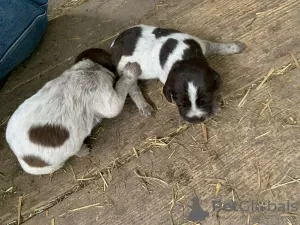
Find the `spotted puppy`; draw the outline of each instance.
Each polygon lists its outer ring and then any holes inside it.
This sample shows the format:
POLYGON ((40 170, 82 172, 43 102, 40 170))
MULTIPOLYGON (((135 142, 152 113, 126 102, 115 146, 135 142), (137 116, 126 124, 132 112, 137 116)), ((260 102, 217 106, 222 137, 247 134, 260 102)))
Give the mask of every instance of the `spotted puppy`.
MULTIPOLYGON (((122 32, 111 45, 111 50, 113 63, 117 68, 117 72, 122 73, 127 62, 138 62, 141 68, 142 73, 139 79, 159 79, 164 85, 163 92, 169 103, 174 100, 179 110, 180 115, 188 122, 201 122, 213 115, 217 107, 215 105, 215 93, 218 89, 220 85, 220 77, 218 73, 209 66, 204 56, 212 54, 226 55, 240 53, 244 50, 243 44, 239 42, 229 43, 218 43, 202 40, 194 36, 171 29, 166 29, 145 25, 138 25, 122 32)), ((129 94, 141 112, 145 115, 150 115, 152 111, 152 107, 146 102, 136 82, 129 94)))
POLYGON ((99 49, 90 49, 85 51, 77 57, 76 62, 72 67, 57 78, 47 83, 34 95, 21 104, 9 120, 6 132, 6 139, 22 167, 28 173, 37 175, 51 173, 61 168, 66 160, 73 155, 83 156, 89 153, 88 147, 83 144, 84 139, 89 135, 93 127, 104 118, 112 118, 118 115, 121 111, 124 105, 125 99, 132 84, 136 83, 141 71, 137 63, 128 63, 122 71, 122 75, 116 84, 114 89, 115 77, 110 54, 103 50, 99 49))

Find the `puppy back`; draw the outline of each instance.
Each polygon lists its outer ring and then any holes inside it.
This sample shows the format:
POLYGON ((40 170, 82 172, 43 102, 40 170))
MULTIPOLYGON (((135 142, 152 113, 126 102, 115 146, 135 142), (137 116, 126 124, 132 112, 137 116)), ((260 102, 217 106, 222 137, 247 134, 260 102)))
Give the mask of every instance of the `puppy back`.
POLYGON ((89 59, 94 62, 101 65, 110 71, 114 73, 116 72, 116 70, 112 62, 111 54, 104 50, 105 49, 95 48, 91 48, 86 50, 81 53, 76 57, 75 62, 76 63, 83 60, 88 59, 89 59))

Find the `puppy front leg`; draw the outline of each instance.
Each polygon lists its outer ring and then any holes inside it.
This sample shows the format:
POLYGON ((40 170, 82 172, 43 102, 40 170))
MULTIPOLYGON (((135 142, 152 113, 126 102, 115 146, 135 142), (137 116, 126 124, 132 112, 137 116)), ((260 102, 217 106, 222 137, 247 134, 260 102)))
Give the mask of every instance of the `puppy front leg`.
POLYGON ((151 115, 153 111, 153 107, 146 101, 136 81, 131 87, 129 91, 129 94, 131 98, 138 108, 140 112, 140 114, 147 117, 151 115))
POLYGON ((203 40, 201 41, 205 44, 206 52, 205 50, 205 55, 214 55, 212 54, 221 55, 225 55, 238 54, 243 52, 245 48, 245 45, 241 42, 226 43, 222 43, 212 42, 203 40))

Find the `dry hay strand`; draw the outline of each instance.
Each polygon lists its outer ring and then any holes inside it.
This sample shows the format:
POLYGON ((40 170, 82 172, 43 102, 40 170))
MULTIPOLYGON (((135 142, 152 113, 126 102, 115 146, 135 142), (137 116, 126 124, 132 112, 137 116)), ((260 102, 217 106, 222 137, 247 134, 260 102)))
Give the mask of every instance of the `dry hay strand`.
POLYGON ((208 177, 209 178, 204 178, 205 181, 210 183, 211 184, 217 185, 215 184, 219 183, 223 186, 229 186, 227 180, 225 179, 208 177))
POLYGON ((170 159, 173 155, 175 153, 176 149, 175 148, 169 156, 168 159, 170 159))
MULTIPOLYGON (((140 153, 144 152, 146 150, 152 147, 156 147, 160 148, 161 147, 165 147, 169 145, 174 138, 176 136, 188 129, 188 128, 192 126, 190 124, 188 125, 184 124, 184 125, 179 126, 176 130, 165 136, 160 138, 155 136, 153 137, 149 137, 145 139, 144 144, 147 146, 144 148, 139 150, 140 153)), ((135 157, 135 154, 134 155, 135 157)))
POLYGON ((134 155, 137 157, 135 158, 139 158, 139 155, 135 147, 132 148, 132 149, 134 153, 134 155))
POLYGON ((273 68, 272 67, 268 73, 261 82, 256 89, 257 90, 259 90, 263 85, 269 78, 274 72, 276 70, 273 68))
POLYGON ((298 217, 299 215, 295 213, 292 213, 289 212, 285 213, 281 213, 280 216, 283 217, 298 217))
POLYGON ((157 137, 150 137, 146 138, 145 142, 144 142, 147 146, 143 149, 142 149, 138 152, 143 152, 148 149, 152 147, 156 147, 157 148, 169 146, 170 142, 171 143, 175 136, 176 136, 187 130, 187 129, 191 127, 190 123, 189 125, 185 124, 180 126, 176 129, 176 130, 172 132, 168 135, 164 137, 159 138, 157 137))
POLYGON ((288 175, 289 172, 291 168, 288 169, 288 170, 282 178, 277 183, 273 185, 269 188, 261 192, 261 193, 265 193, 264 192, 273 190, 283 186, 285 186, 289 184, 298 183, 300 183, 300 178, 293 178, 288 175), (281 183, 286 177, 287 179, 287 176, 290 180, 291 178, 291 180, 287 182, 281 183))
POLYGON ((169 184, 163 180, 159 178, 150 176, 143 175, 142 176, 138 170, 134 170, 135 175, 139 178, 140 178, 144 180, 152 180, 165 185, 168 186, 169 184))
POLYGON ((250 225, 250 219, 251 217, 249 212, 248 214, 247 221, 247 225, 250 225))
POLYGON ((108 184, 103 175, 102 176, 102 172, 100 172, 100 175, 102 179, 104 184, 103 187, 103 188, 105 192, 107 187, 108 189, 108 184))
POLYGON ((154 147, 163 147, 167 146, 171 143, 172 139, 171 137, 167 136, 165 137, 160 138, 154 137, 149 137, 144 141, 149 145, 145 148, 154 147))
POLYGON ((271 132, 271 130, 267 132, 256 137, 253 139, 258 139, 263 137, 267 135, 271 132))
POLYGON ((8 121, 10 117, 11 116, 8 116, 2 120, 0 124, 0 127, 6 124, 8 121))
POLYGON ((258 182, 259 190, 261 190, 261 178, 260 169, 261 168, 257 167, 257 172, 258 182))
POLYGON ((286 219, 288 223, 288 225, 293 225, 291 221, 290 222, 289 218, 286 217, 286 219))
POLYGON ((299 69, 300 67, 298 60, 292 52, 291 55, 291 56, 295 64, 299 69))
POLYGON ((245 104, 246 100, 247 97, 251 90, 251 86, 247 91, 246 93, 238 105, 239 109, 240 108, 245 104))
POLYGON ((102 203, 94 203, 96 204, 92 204, 88 205, 73 209, 67 211, 70 212, 74 212, 86 209, 93 207, 103 208, 104 206, 100 204, 102 203))
POLYGON ((19 196, 18 199, 18 211, 17 220, 17 224, 20 225, 21 221, 21 212, 22 202, 23 196, 19 196))
POLYGON ((201 123, 201 125, 203 133, 203 134, 206 144, 208 141, 207 128, 205 124, 203 123, 201 123))
POLYGON ((6 193, 11 192, 12 194, 13 186, 12 186, 10 187, 9 188, 5 190, 1 189, 0 191, 6 193))
POLYGON ((77 180, 77 179, 76 175, 72 166, 68 164, 68 166, 69 166, 75 180, 77 180))
POLYGON ((218 196, 219 194, 219 192, 221 188, 221 184, 218 182, 216 185, 216 189, 215 196, 218 196))
POLYGON ((89 181, 97 179, 99 177, 88 177, 86 178, 78 178, 75 180, 80 181, 89 181))
POLYGON ((101 40, 100 43, 103 43, 113 38, 117 37, 120 33, 121 32, 119 32, 115 34, 106 38, 101 40))
POLYGON ((229 97, 238 92, 245 89, 246 88, 253 85, 257 82, 261 80, 262 80, 261 82, 257 88, 256 90, 258 90, 262 87, 258 87, 260 86, 264 86, 262 85, 271 77, 269 76, 277 75, 281 75, 285 73, 292 65, 291 61, 290 63, 287 64, 277 69, 271 68, 268 74, 266 75, 261 76, 249 83, 239 88, 224 96, 223 95, 223 100, 225 100, 229 97))
POLYGON ((266 103, 265 102, 264 106, 259 115, 262 116, 262 115, 267 108, 268 108, 271 115, 272 115, 271 109, 270 108, 270 104, 272 101, 272 99, 268 99, 266 103))
POLYGON ((179 198, 178 199, 179 195, 179 190, 180 192, 178 185, 176 189, 174 187, 172 190, 172 197, 171 201, 168 204, 170 205, 169 214, 171 215, 176 202, 178 202, 186 197, 184 195, 179 198))

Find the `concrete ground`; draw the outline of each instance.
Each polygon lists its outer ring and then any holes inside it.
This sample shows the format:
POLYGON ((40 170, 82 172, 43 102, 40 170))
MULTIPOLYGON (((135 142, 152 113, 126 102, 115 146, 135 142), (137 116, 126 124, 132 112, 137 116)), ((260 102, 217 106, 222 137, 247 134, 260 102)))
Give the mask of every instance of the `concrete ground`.
POLYGON ((296 58, 300 56, 300 4, 298 0, 236 0, 228 1, 206 0, 166 0, 162 2, 157 0, 140 1, 136 0, 50 0, 49 13, 50 20, 47 32, 41 44, 33 55, 12 72, 6 85, 0 94, 0 224, 18 224, 18 208, 22 209, 19 223, 27 225, 44 225, 48 224, 63 225, 125 224, 152 224, 255 225, 290 225, 300 224, 300 106, 300 67, 296 58), (129 98, 121 115, 112 120, 106 120, 96 129, 91 140, 94 147, 90 157, 80 158, 75 157, 68 161, 64 168, 50 176, 31 176, 23 172, 4 138, 7 119, 24 100, 32 95, 46 82, 56 77, 72 64, 76 55, 90 46, 107 48, 121 30, 137 23, 141 23, 178 29, 206 39, 224 41, 240 40, 247 45, 246 51, 239 55, 223 57, 217 56, 209 58, 211 65, 221 74, 223 81, 223 109, 214 119, 206 123, 208 138, 207 142, 201 126, 182 123, 175 107, 167 102, 161 94, 161 84, 157 81, 142 82, 144 93, 157 109, 155 115, 147 119, 141 116, 129 98), (260 205, 252 210, 251 201, 260 205), (17 200, 22 196, 20 208, 17 200), (216 201, 223 202, 223 209, 216 201), (242 205, 243 210, 237 206, 242 205))

